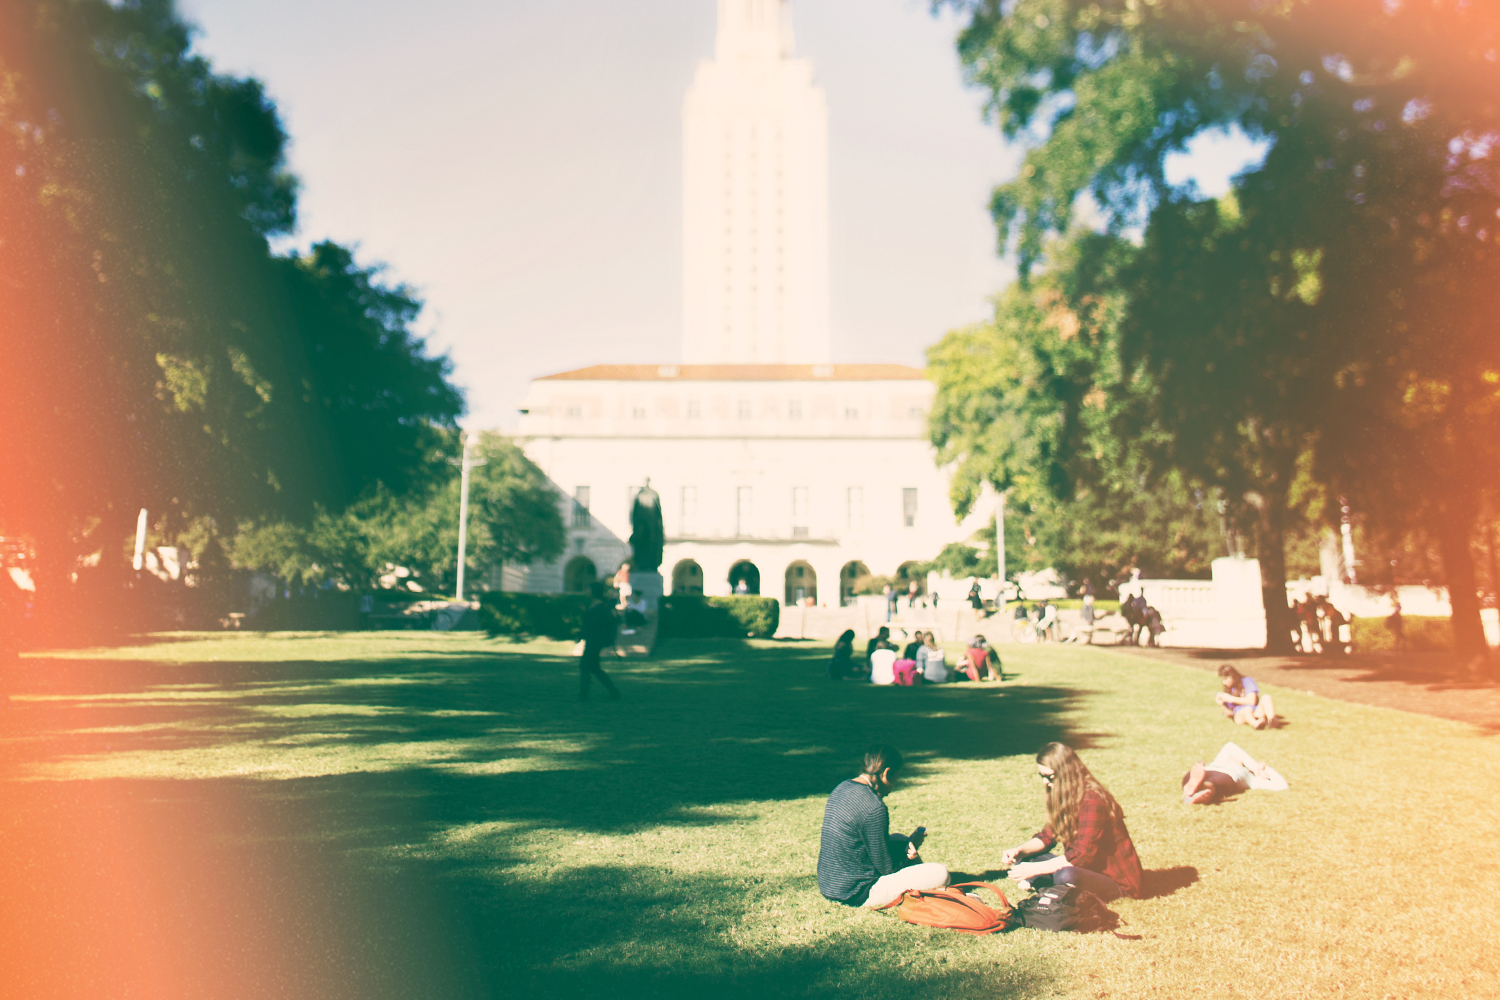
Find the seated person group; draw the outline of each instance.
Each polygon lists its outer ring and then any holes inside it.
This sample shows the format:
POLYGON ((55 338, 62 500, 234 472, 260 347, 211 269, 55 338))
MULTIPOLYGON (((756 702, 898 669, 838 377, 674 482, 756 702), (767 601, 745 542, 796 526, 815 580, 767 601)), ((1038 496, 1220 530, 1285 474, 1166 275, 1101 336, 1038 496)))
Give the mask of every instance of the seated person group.
MULTIPOLYGON (((1120 804, 1070 747, 1056 741, 1043 746, 1034 759, 1044 793, 1045 815, 1042 828, 1026 841, 1002 852, 999 864, 1019 889, 1063 884, 1081 887, 1104 902, 1142 894, 1143 871, 1120 804)), ((866 750, 860 773, 837 785, 825 807, 817 869, 819 891, 830 900, 850 906, 881 908, 897 902, 907 891, 933 890, 950 884, 950 873, 944 864, 923 861, 920 852, 926 829, 920 826, 909 835, 891 834, 885 797, 898 785, 904 761, 898 750, 882 743, 866 750)), ((1269 765, 1255 759, 1234 743, 1226 743, 1210 763, 1196 762, 1182 778, 1182 802, 1191 805, 1207 805, 1250 790, 1286 791, 1289 783, 1269 765)), ((1276 717, 1252 681, 1226 665, 1221 670, 1226 691, 1237 692, 1218 701, 1236 723, 1255 726, 1254 717, 1276 717)))
POLYGON ((959 661, 950 667, 935 632, 917 630, 903 649, 893 641, 888 627, 881 627, 876 635, 868 641, 863 660, 855 659, 855 630, 846 630, 838 639, 828 666, 829 678, 836 680, 867 680, 874 684, 912 686, 924 683, 941 683, 964 680, 1003 680, 1003 670, 999 655, 981 635, 975 636, 959 661))

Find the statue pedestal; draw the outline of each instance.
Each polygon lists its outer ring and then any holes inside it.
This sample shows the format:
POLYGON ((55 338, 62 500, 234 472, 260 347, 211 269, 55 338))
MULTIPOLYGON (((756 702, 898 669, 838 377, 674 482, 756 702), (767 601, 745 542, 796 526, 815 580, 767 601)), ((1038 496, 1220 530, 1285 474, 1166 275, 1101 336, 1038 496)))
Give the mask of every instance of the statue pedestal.
POLYGON ((631 572, 630 581, 633 592, 632 601, 638 596, 645 598, 648 611, 654 613, 658 611, 660 602, 664 592, 664 583, 662 575, 658 572, 631 572))

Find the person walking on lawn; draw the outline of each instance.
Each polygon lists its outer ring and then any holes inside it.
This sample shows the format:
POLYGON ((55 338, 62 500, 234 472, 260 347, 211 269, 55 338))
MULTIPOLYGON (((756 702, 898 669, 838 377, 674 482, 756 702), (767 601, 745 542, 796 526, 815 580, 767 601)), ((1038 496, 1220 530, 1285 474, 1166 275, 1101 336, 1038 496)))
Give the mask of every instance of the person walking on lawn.
POLYGON ((1026 842, 1003 852, 1001 864, 1009 868, 1008 877, 1025 889, 1037 884, 1069 884, 1081 887, 1106 903, 1123 895, 1137 897, 1141 892, 1143 873, 1137 854, 1125 825, 1123 809, 1069 746, 1055 742, 1045 745, 1036 756, 1037 772, 1045 787, 1047 822, 1043 829, 1026 842), (1061 857, 1047 852, 1059 842, 1067 846, 1061 857))
POLYGON ((617 700, 620 694, 611 679, 602 668, 600 661, 601 654, 606 648, 613 649, 618 628, 614 610, 604 600, 605 584, 596 582, 589 589, 594 602, 584 612, 582 624, 584 649, 580 662, 579 687, 579 701, 588 701, 592 676, 596 676, 605 688, 611 700, 617 700))
POLYGON ((944 864, 923 862, 918 852, 926 828, 919 827, 909 836, 889 834, 889 812, 882 798, 892 790, 904 758, 889 745, 874 745, 865 752, 861 774, 837 785, 826 804, 816 871, 819 889, 824 898, 849 906, 879 908, 895 901, 907 890, 935 889, 949 884, 950 875, 944 864))

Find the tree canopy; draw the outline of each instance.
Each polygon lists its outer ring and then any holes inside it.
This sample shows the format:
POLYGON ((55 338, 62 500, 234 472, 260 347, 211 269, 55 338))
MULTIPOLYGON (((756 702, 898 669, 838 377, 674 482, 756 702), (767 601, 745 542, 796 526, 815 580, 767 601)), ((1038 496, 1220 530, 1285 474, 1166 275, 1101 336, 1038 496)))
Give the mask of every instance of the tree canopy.
POLYGON ((74 557, 101 546, 107 562, 141 506, 183 520, 212 517, 224 524, 270 512, 310 518, 314 505, 341 506, 379 481, 400 489, 418 472, 436 426, 451 426, 463 406, 446 358, 431 356, 410 326, 421 305, 408 289, 386 287, 345 248, 322 242, 305 254, 275 255, 267 238, 293 231, 297 185, 285 166, 286 134, 259 82, 217 74, 191 47, 191 33, 168 0, 13 0, 0 5, 0 325, 5 364, 0 365, 0 465, 0 530, 36 539, 43 591, 65 579, 74 557))
POLYGON ((1119 233, 1145 221, 1143 252, 1122 280, 1129 292, 1121 354, 1154 381, 1169 461, 1185 473, 1221 487, 1256 507, 1271 643, 1278 643, 1285 602, 1279 555, 1294 481, 1301 469, 1387 527, 1422 519, 1441 536, 1460 649, 1483 649, 1468 544, 1480 498, 1500 485, 1488 451, 1500 428, 1500 341, 1491 334, 1493 306, 1479 289, 1500 287, 1495 240, 1500 214, 1500 7, 1461 0, 1288 0, 1276 3, 1182 0, 984 0, 952 3, 969 15, 958 45, 972 81, 990 91, 989 111, 1004 132, 1030 146, 1020 175, 997 189, 991 204, 1003 246, 1015 247, 1025 274, 1046 258, 1048 235, 1066 231, 1082 196, 1089 196, 1119 233), (1204 133, 1233 128, 1263 143, 1266 158, 1235 178, 1233 199, 1217 204, 1167 180, 1167 158, 1204 133))

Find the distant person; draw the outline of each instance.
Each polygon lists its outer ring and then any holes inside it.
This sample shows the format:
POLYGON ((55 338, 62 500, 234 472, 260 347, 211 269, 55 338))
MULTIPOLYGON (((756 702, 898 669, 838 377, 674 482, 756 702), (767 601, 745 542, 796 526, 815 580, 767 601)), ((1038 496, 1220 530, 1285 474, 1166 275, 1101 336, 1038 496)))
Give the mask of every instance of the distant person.
POLYGON ((889 834, 889 812, 883 799, 895 786, 903 761, 899 752, 889 745, 876 745, 865 751, 861 774, 838 784, 826 803, 817 862, 817 882, 823 897, 845 905, 878 908, 897 900, 906 890, 929 890, 948 885, 949 873, 945 865, 923 862, 918 851, 924 838, 924 828, 918 827, 909 837, 889 834))
POLYGON ((978 583, 976 579, 972 584, 967 596, 967 599, 973 610, 977 613, 983 611, 983 601, 978 583))
POLYGON ((886 599, 887 609, 887 616, 886 621, 890 622, 898 615, 899 609, 899 594, 891 585, 887 584, 883 589, 883 593, 886 599))
POLYGON ((852 628, 841 633, 835 644, 827 669, 828 676, 834 680, 842 680, 855 676, 854 649, 856 634, 852 628))
POLYGON ((1144 613, 1143 630, 1148 636, 1148 646, 1159 647, 1159 638, 1166 629, 1160 613, 1154 606, 1147 605, 1144 613))
POLYGON ((1231 664, 1223 663, 1217 670, 1224 690, 1215 694, 1215 699, 1226 715, 1237 724, 1259 729, 1271 727, 1276 717, 1273 703, 1270 696, 1261 692, 1255 679, 1240 674, 1231 664))
POLYGON ((960 668, 974 681, 1003 681, 1003 668, 999 657, 983 635, 976 635, 971 641, 965 652, 967 664, 960 668))
POLYGON ((939 602, 939 594, 935 589, 930 596, 930 602, 932 609, 936 612, 939 602))
POLYGON ((926 635, 923 649, 918 660, 925 681, 929 683, 945 683, 951 678, 945 662, 945 653, 938 643, 934 632, 928 631, 926 635))
POLYGON ((580 663, 579 701, 588 701, 592 677, 597 677, 608 693, 610 700, 619 700, 619 691, 600 665, 600 658, 604 650, 614 648, 617 629, 617 623, 614 611, 605 600, 605 584, 598 582, 590 585, 590 593, 594 601, 584 613, 582 622, 584 649, 580 663))
POLYGON ((1326 622, 1324 652, 1330 655, 1342 655, 1349 651, 1350 641, 1349 628, 1350 620, 1330 601, 1321 595, 1318 599, 1320 609, 1326 622))
POLYGON ((1069 746, 1050 742, 1035 755, 1037 773, 1045 788, 1046 825, 1027 842, 1002 852, 1002 866, 1010 868, 1007 876, 1025 888, 1040 884, 1076 884, 1106 903, 1123 895, 1135 897, 1141 893, 1143 871, 1124 821, 1124 812, 1105 786, 1097 780, 1069 746), (1048 852, 1058 843, 1067 846, 1061 857, 1048 852))
POLYGON ((630 580, 631 564, 627 561, 620 565, 613 579, 613 584, 618 593, 617 610, 623 610, 628 606, 633 590, 630 580))
POLYGON ((1091 584, 1086 583, 1080 613, 1082 624, 1082 629, 1088 644, 1092 644, 1095 629, 1096 613, 1095 599, 1091 584))
POLYGON ((917 607, 920 595, 920 586, 918 580, 910 580, 908 590, 908 609, 913 610, 917 607))
POLYGON ((896 651, 897 647, 890 641, 890 629, 882 625, 874 636, 867 642, 866 661, 878 650, 885 649, 896 651))
POLYGON ((1385 626, 1391 634, 1394 648, 1399 652, 1405 652, 1407 648, 1407 639, 1404 626, 1404 620, 1402 612, 1402 606, 1399 600, 1394 600, 1392 614, 1385 619, 1385 626))
POLYGON ((1046 601, 1041 606, 1036 625, 1038 637, 1042 639, 1055 641, 1057 637, 1057 607, 1050 601, 1046 601))
POLYGON ((1252 789, 1277 791, 1286 790, 1289 786, 1286 780, 1270 766, 1251 757, 1235 744, 1231 742, 1225 744, 1210 764, 1195 763, 1182 780, 1182 800, 1187 804, 1209 804, 1252 789))

